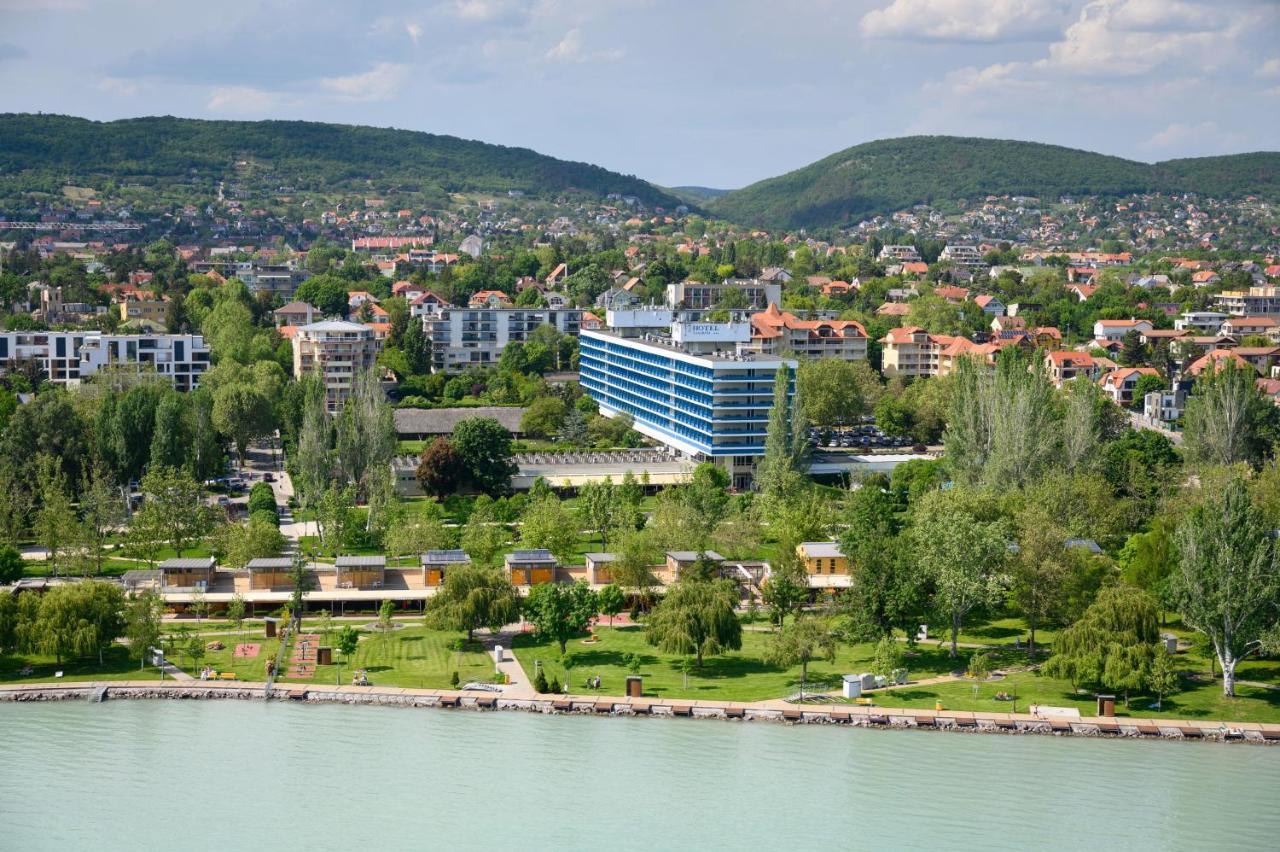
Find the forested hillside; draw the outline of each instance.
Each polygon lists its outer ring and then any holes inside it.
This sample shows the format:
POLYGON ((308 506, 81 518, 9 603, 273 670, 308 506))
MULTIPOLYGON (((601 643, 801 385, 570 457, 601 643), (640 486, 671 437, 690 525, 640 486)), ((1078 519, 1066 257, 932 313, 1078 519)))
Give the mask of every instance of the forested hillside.
POLYGON ((54 192, 67 183, 91 185, 107 180, 174 188, 174 197, 184 197, 183 186, 208 185, 209 181, 258 179, 299 192, 342 190, 365 192, 387 189, 438 197, 451 192, 504 192, 517 189, 533 197, 547 197, 574 190, 600 197, 612 193, 635 196, 652 205, 677 206, 678 199, 640 179, 582 163, 563 161, 528 150, 414 131, 296 121, 212 121, 159 117, 100 122, 59 115, 1 114, 0 119, 0 180, 7 188, 54 192))
POLYGON ((1189 191, 1216 197, 1230 197, 1248 193, 1280 198, 1280 153, 1260 153, 1170 161, 1153 165, 1059 146, 1007 140, 930 136, 883 140, 855 146, 787 174, 761 181, 708 202, 707 207, 718 216, 744 224, 790 228, 839 225, 875 214, 885 214, 920 204, 979 198, 988 194, 1030 195, 1054 201, 1061 195, 1121 195, 1149 191, 1189 191))

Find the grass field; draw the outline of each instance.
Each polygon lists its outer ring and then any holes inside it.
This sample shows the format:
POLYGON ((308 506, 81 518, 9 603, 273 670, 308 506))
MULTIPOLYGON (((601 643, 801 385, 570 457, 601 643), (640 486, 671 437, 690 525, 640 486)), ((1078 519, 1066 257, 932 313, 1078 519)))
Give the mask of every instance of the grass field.
POLYGON ((51 656, 39 655, 0 655, 0 683, 113 680, 150 680, 159 678, 159 672, 153 668, 140 669, 138 660, 130 655, 126 647, 119 644, 105 651, 103 663, 100 667, 96 657, 66 660, 58 665, 51 656), (24 676, 19 673, 27 664, 33 668, 32 674, 24 676), (61 678, 54 677, 57 671, 64 672, 61 678))

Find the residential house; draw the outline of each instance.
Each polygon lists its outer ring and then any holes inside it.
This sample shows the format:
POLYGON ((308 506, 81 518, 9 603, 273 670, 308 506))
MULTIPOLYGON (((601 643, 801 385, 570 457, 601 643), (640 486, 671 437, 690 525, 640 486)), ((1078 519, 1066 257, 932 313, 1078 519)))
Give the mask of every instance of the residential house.
POLYGON ((1051 380, 1059 389, 1067 382, 1079 377, 1093 380, 1097 378, 1099 369, 1093 357, 1085 353, 1067 350, 1046 352, 1045 363, 1051 380))
POLYGON ((974 303, 985 313, 994 317, 999 317, 1004 315, 1006 311, 1004 303, 996 296, 987 294, 983 294, 974 298, 974 303))
POLYGON ((803 562, 808 575, 835 574, 846 575, 850 572, 849 558, 843 554, 837 541, 822 541, 820 542, 803 542, 796 546, 797 555, 803 562))
POLYGON ((1107 320, 1095 321, 1093 333, 1095 340, 1104 343, 1117 343, 1122 342, 1125 336, 1131 331, 1136 331, 1140 334, 1150 331, 1154 328, 1152 323, 1144 319, 1133 319, 1123 320, 1117 319, 1107 320))
POLYGON ((1134 391, 1139 379, 1144 376, 1160 377, 1159 371, 1149 367, 1128 367, 1111 370, 1105 373, 1098 382, 1104 391, 1114 402, 1123 407, 1129 407, 1134 399, 1134 391))

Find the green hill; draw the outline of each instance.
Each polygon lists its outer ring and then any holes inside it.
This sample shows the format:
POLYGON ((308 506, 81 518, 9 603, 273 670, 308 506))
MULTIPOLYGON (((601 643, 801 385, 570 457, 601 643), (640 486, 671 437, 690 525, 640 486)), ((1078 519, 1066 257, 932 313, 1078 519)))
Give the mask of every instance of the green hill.
POLYGON ((104 180, 144 184, 182 196, 184 187, 205 187, 220 180, 254 184, 249 191, 287 186, 295 191, 397 192, 443 198, 449 193, 502 193, 516 189, 537 198, 575 191, 598 197, 611 193, 633 195, 650 204, 675 207, 681 202, 676 197, 642 180, 587 164, 560 160, 528 150, 414 131, 295 121, 213 121, 160 117, 101 122, 66 116, 0 113, 0 181, 14 188, 57 192, 66 183, 93 185, 104 180))
POLYGON ((852 147, 790 173, 756 183, 707 202, 710 213, 741 224, 781 228, 835 226, 921 204, 978 198, 988 194, 1028 195, 1051 199, 1064 195, 1120 195, 1148 191, 1189 191, 1216 197, 1230 197, 1248 193, 1280 199, 1280 153, 1260 153, 1169 161, 1153 165, 1059 146, 1017 141, 938 136, 922 136, 877 141, 852 147))

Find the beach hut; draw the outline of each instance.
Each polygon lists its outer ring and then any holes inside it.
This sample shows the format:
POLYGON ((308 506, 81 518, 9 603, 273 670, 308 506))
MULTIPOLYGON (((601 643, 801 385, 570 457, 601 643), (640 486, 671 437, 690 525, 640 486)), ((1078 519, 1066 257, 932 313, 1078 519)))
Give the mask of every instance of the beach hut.
POLYGON ((517 550, 507 554, 505 558, 505 563, 511 582, 516 585, 532 585, 554 581, 557 562, 548 549, 532 549, 530 550, 517 550))
POLYGON ((447 569, 452 566, 468 565, 471 561, 464 550, 430 550, 420 555, 423 585, 429 588, 438 587, 444 583, 447 569))
POLYGON ((335 562, 337 587, 343 589, 380 589, 385 585, 386 556, 338 556, 335 562))
POLYGON ((291 589, 293 584, 290 574, 294 561, 288 557, 276 557, 274 558, 254 558, 247 563, 246 568, 250 576, 250 590, 268 590, 282 587, 291 589))
POLYGON ((617 553, 601 552, 594 552, 584 554, 589 584, 602 585, 612 583, 613 579, 611 569, 612 564, 618 561, 617 553))
POLYGON ((216 562, 214 557, 204 557, 200 558, 172 558, 163 561, 159 566, 164 587, 193 588, 205 589, 212 583, 216 562))

